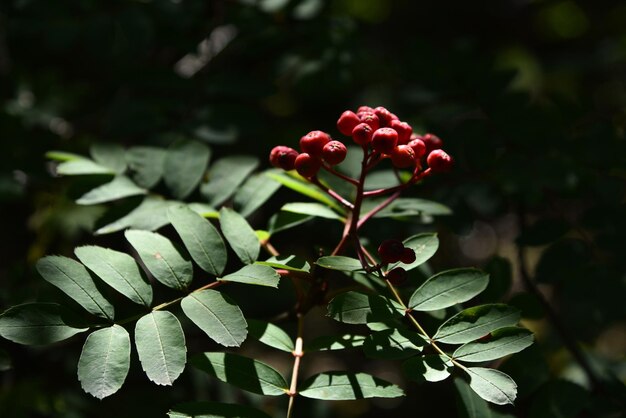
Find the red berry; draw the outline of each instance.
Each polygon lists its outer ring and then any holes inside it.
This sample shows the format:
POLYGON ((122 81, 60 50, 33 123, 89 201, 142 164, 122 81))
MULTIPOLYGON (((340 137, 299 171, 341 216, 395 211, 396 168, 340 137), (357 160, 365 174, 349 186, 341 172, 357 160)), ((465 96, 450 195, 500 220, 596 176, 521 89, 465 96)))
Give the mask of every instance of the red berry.
POLYGON ((390 154, 396 146, 398 138, 398 134, 394 129, 390 128, 380 128, 374 132, 372 136, 372 146, 375 151, 386 154, 390 154))
POLYGON ((330 136, 326 133, 318 130, 314 131, 311 131, 300 139, 300 147, 303 153, 307 153, 313 156, 317 157, 321 157, 322 151, 324 146, 331 140, 330 136))
POLYGON ((374 109, 372 107, 368 106, 360 106, 357 110, 357 114, 362 113, 368 112, 369 113, 374 113, 374 109))
POLYGON ((382 127, 391 127, 392 115, 385 107, 380 106, 376 108, 375 107, 374 112, 379 119, 381 128, 382 127))
POLYGON ((399 286, 403 284, 407 280, 408 276, 406 270, 401 267, 396 267, 386 273, 386 279, 393 285, 399 286))
POLYGON ((397 120, 391 120, 390 127, 397 131, 398 135, 398 144, 407 144, 410 140, 413 129, 408 123, 397 120))
POLYGON ((324 147, 322 153, 323 158, 328 164, 332 165, 336 165, 340 163, 346 158, 347 150, 344 144, 338 141, 333 140, 327 143, 324 147))
POLYGON ((298 155, 297 151, 289 147, 285 146, 276 146, 271 150, 269 158, 270 164, 275 167, 281 168, 284 170, 293 170, 295 161, 298 155))
POLYGON ((410 146, 406 145, 398 145, 391 152, 390 156, 392 163, 395 167, 402 168, 406 168, 415 165, 416 160, 414 151, 410 146))
POLYGON ((407 145, 412 148, 415 154, 416 159, 418 160, 422 158, 426 153, 426 146, 422 140, 420 139, 412 139, 407 145))
POLYGON ((371 126, 366 123, 361 123, 355 127, 352 132, 352 137, 355 143, 362 145, 367 145, 372 140, 372 136, 374 131, 371 126))
POLYGON ((345 110, 340 117, 337 122, 337 128, 343 135, 350 136, 355 126, 359 124, 360 120, 358 116, 353 112, 349 110, 345 110))
POLYGON ((410 248, 404 248, 400 261, 405 264, 409 264, 414 262, 416 259, 416 255, 414 250, 410 248))
POLYGON ((444 172, 450 170, 453 162, 451 157, 446 153, 442 150, 438 149, 431 151, 427 158, 427 163, 430 168, 433 172, 444 172))
POLYGON ((358 115, 361 122, 366 123, 375 131, 376 130, 380 127, 380 122, 378 116, 377 117, 374 113, 366 112, 365 112, 358 115))
POLYGON ((443 142, 438 136, 428 133, 419 138, 425 143, 427 153, 429 153, 433 150, 437 149, 441 149, 443 145, 443 142))
POLYGON ((312 156, 307 153, 300 153, 295 160, 295 168, 300 175, 307 178, 313 177, 318 172, 321 167, 321 160, 312 156))
POLYGON ((403 252, 405 248, 403 243, 396 239, 389 239, 382 242, 378 248, 378 253, 381 259, 382 263, 386 264, 389 263, 395 263, 401 260, 403 252))

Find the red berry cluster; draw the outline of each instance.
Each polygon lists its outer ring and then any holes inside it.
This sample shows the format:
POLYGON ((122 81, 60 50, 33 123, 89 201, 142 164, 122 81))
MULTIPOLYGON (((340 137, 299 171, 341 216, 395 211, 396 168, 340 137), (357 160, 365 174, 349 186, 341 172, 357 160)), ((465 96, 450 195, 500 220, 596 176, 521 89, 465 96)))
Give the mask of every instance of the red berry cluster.
MULTIPOLYGON (((401 262, 405 264, 410 264, 416 260, 416 255, 413 249, 405 247, 403 243, 396 239, 389 239, 382 242, 378 248, 378 253, 383 264, 401 262)), ((408 276, 406 270, 401 267, 396 267, 386 272, 385 277, 392 285, 399 285, 405 282, 408 276)))
MULTIPOLYGON (((348 110, 342 113, 337 122, 337 127, 340 133, 349 137, 364 149, 385 158, 389 158, 394 166, 398 168, 421 167, 423 157, 427 156, 425 161, 432 172, 446 172, 452 165, 452 158, 440 148, 443 144, 440 138, 432 134, 418 135, 414 133, 412 127, 382 106, 377 107, 361 106, 355 112, 348 110)), ((270 162, 273 166, 287 170, 296 169, 301 176, 308 178, 315 176, 324 163, 334 167, 345 159, 347 152, 346 146, 342 142, 332 139, 328 133, 317 130, 308 133, 300 139, 300 153, 293 149, 285 146, 277 146, 270 152, 270 162)))

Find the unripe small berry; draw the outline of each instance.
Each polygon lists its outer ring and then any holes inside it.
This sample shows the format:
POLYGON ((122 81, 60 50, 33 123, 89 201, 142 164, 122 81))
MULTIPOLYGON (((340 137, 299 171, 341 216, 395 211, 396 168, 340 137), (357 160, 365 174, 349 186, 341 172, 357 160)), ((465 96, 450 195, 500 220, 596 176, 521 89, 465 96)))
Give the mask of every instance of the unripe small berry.
POLYGON ((386 273, 386 279, 393 285, 398 286, 404 284, 408 278, 408 274, 407 274, 406 270, 401 267, 396 267, 386 273))
POLYGON ((434 150, 437 149, 441 149, 443 146, 443 142, 438 136, 428 133, 427 133, 420 138, 425 144, 427 153, 429 153, 434 150))
POLYGON ((363 105, 365 106, 360 106, 357 110, 356 114, 363 113, 374 113, 374 109, 372 107, 363 105))
POLYGON ((331 140, 330 136, 326 133, 318 130, 314 131, 311 131, 300 139, 300 145, 301 151, 315 157, 321 157, 322 151, 324 146, 331 140))
POLYGON ((410 248, 404 248, 400 261, 405 264, 409 264, 414 262, 416 259, 416 255, 414 250, 410 248))
POLYGON ((314 157, 307 153, 300 153, 295 160, 295 168, 300 175, 306 178, 310 178, 317 174, 317 173, 321 167, 321 159, 314 157))
POLYGON ((344 144, 338 141, 333 140, 327 143, 324 147, 322 153, 323 158, 328 164, 332 165, 336 165, 342 162, 345 158, 347 154, 347 149, 344 144))
POLYGON ((375 131, 380 127, 380 122, 378 116, 373 113, 367 112, 365 112, 358 115, 361 122, 366 123, 375 131))
POLYGON ((374 131, 371 126, 366 123, 361 123, 355 127, 352 132, 352 137, 355 143, 362 145, 367 145, 372 140, 372 136, 374 131))
POLYGON ((422 158, 426 153, 426 146, 422 140, 420 139, 412 139, 407 145, 412 148, 415 154, 416 159, 418 160, 422 158))
POLYGON ((431 151, 427 158, 427 163, 430 169, 434 172, 444 172, 450 170, 453 163, 452 158, 446 153, 443 150, 438 149, 431 151))
POLYGON ((382 127, 390 127, 393 119, 391 113, 385 108, 381 106, 374 108, 374 113, 379 119, 381 128, 382 127))
POLYGON ((394 129, 390 128, 380 128, 374 132, 372 136, 372 146, 374 150, 384 154, 390 154, 396 146, 398 138, 398 134, 394 129))
POLYGON ((392 163, 395 167, 401 168, 405 168, 410 167, 415 165, 416 161, 415 153, 411 147, 407 145, 398 145, 391 152, 390 156, 392 163))
POLYGON ((403 243, 396 239, 389 239, 384 241, 379 245, 378 249, 378 253, 380 257, 383 264, 399 262, 403 254, 405 248, 403 243))
POLYGON ((359 117, 353 112, 349 110, 345 110, 340 117, 337 122, 337 128, 343 135, 350 136, 355 126, 361 123, 359 117))
POLYGON ((407 144, 410 140, 413 129, 408 123, 397 120, 391 120, 390 127, 397 131, 398 135, 398 144, 403 144, 401 145, 407 144))
POLYGON ((285 146, 276 146, 270 151, 269 161, 272 166, 286 170, 293 170, 295 161, 298 155, 297 151, 289 147, 285 146))

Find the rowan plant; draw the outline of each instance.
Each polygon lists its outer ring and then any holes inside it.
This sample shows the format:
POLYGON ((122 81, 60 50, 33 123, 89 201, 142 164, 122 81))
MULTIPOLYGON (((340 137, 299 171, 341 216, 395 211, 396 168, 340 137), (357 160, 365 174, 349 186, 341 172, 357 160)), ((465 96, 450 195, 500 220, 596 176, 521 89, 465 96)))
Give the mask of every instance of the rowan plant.
MULTIPOLYGON (((517 384, 506 374, 490 367, 492 362, 530 346, 533 334, 518 325, 521 312, 504 304, 471 305, 472 300, 488 286, 489 275, 475 268, 460 268, 440 272, 419 283, 418 274, 438 249, 438 237, 432 232, 405 237, 364 235, 364 225, 382 217, 402 222, 441 207, 422 199, 402 197, 403 192, 453 168, 453 159, 442 149, 443 141, 432 133, 419 134, 384 107, 361 106, 356 112, 345 110, 335 124, 345 142, 317 129, 301 137, 298 150, 282 144, 273 148, 268 157, 273 168, 257 171, 260 161, 252 156, 226 156, 210 164, 212 152, 204 143, 178 138, 167 148, 93 145, 90 157, 55 151, 48 153, 60 176, 99 176, 107 181, 76 199, 79 205, 111 204, 142 195, 142 202, 130 212, 93 231, 97 235, 122 233, 129 244, 123 250, 91 245, 77 246, 72 257, 49 255, 37 261, 36 268, 42 277, 74 300, 70 303, 36 302, 12 306, 0 316, 0 336, 19 344, 46 345, 87 334, 78 363, 78 377, 84 391, 100 399, 115 394, 124 384, 135 349, 147 378, 159 385, 173 385, 188 364, 213 378, 258 395, 286 398, 284 411, 273 416, 298 417, 298 399, 304 397, 328 401, 401 397, 405 393, 399 385, 358 370, 328 370, 307 377, 301 374, 302 365, 321 351, 353 350, 358 357, 398 362, 405 377, 416 385, 453 378, 462 403, 475 411, 488 408, 487 404, 514 404, 517 384), (288 280, 294 293, 288 310, 270 319, 245 317, 239 304, 223 291, 234 284, 275 288, 288 280), (344 225, 333 247, 322 247, 318 257, 307 259, 294 254, 295 245, 274 245, 275 235, 318 217, 344 225), (291 373, 287 377, 259 358, 243 355, 236 349, 249 337, 291 358, 291 373), (270 218, 266 228, 255 229, 249 220, 282 186, 298 193, 308 200, 286 203, 270 218), (320 313, 320 305, 342 332, 310 338, 305 333, 304 318, 320 313), (219 350, 188 354, 183 322, 203 331, 219 350), (294 335, 284 330, 289 320, 296 324, 294 335), (131 302, 131 314, 119 306, 131 302), (154 295, 175 295, 162 301, 154 295)), ((268 413, 250 405, 190 401, 171 408, 170 417, 221 416, 269 417, 268 413)))

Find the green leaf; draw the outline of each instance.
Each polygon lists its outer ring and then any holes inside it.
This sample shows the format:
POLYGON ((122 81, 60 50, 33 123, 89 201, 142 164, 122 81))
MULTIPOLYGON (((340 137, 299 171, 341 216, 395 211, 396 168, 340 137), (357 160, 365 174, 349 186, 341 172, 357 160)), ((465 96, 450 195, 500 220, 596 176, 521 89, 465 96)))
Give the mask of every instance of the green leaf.
POLYGON ((85 267, 76 261, 66 257, 58 256, 47 256, 37 261, 36 268, 40 275, 47 281, 58 288, 78 303, 90 313, 105 319, 114 320, 114 308, 101 294, 97 288, 91 276, 85 267))
POLYGON ((222 232, 239 259, 246 264, 253 264, 257 259, 260 252, 260 244, 255 232, 245 219, 244 217, 229 208, 223 207, 220 211, 220 224, 222 232))
POLYGON ((226 266, 227 258, 227 251, 221 236, 217 230, 210 222, 191 210, 186 206, 181 205, 171 207, 168 211, 169 219, 179 235, 194 261, 205 271, 216 276, 221 275, 226 266))
POLYGON ((425 339, 415 332, 400 329, 389 329, 375 332, 367 336, 363 345, 363 351, 367 357, 379 359, 401 359, 409 357, 421 351, 426 344, 425 339))
POLYGON ((211 166, 208 173, 208 182, 201 185, 200 192, 208 201, 211 206, 218 206, 231 196, 248 176, 255 170, 259 163, 257 157, 245 156, 230 156, 219 159, 211 166))
POLYGON ((218 280, 265 286, 277 288, 280 280, 280 276, 272 267, 256 264, 251 265, 247 265, 235 272, 218 279, 218 280))
POLYGON ((151 286, 143 280, 142 275, 138 266, 134 259, 128 254, 97 246, 83 246, 75 249, 75 254, 81 262, 107 284, 134 302, 146 306, 150 306, 153 294, 151 286))
POLYGON ((155 147, 141 146, 129 148, 126 153, 126 160, 130 169, 132 172, 131 176, 136 183, 142 187, 150 189, 157 185, 163 175, 165 158, 167 153, 164 149, 155 147))
POLYGON ((287 212, 278 212, 271 217, 269 223, 269 231, 270 235, 292 228, 314 218, 312 216, 293 213, 287 212))
POLYGON ((121 145, 113 143, 95 143, 90 148, 90 153, 95 162, 105 167, 109 168, 117 174, 123 174, 126 170, 125 152, 124 149, 121 145))
POLYGON ((464 369, 470 375, 470 386, 480 397, 489 402, 500 405, 509 404, 513 404, 517 394, 517 386, 513 380, 506 374, 498 370, 479 367, 472 367, 464 369))
POLYGON ((200 182, 208 165, 211 154, 210 149, 205 145, 196 141, 190 141, 181 139, 176 141, 168 148, 164 163, 163 175, 165 183, 176 199, 183 199, 190 195, 200 182))
POLYGON ((68 310, 61 305, 50 303, 28 303, 11 307, 0 315, 0 336, 16 343, 27 345, 43 345, 50 344, 67 339, 76 334, 86 331, 88 328, 78 325, 68 310))
POLYGON ((436 354, 428 354, 430 355, 416 356, 411 358, 404 362, 402 366, 403 373, 411 380, 421 383, 426 381, 431 382, 438 382, 444 380, 450 376, 450 372, 453 366, 449 359, 444 356, 436 354))
POLYGON ((279 372, 267 365, 257 360, 229 353, 213 353, 207 352, 193 357, 190 362, 193 366, 202 370, 224 382, 228 383, 249 392, 270 396, 276 396, 285 395, 288 391, 288 384, 279 372))
POLYGON ((218 291, 207 289, 199 292, 195 292, 182 299, 181 306, 183 311, 187 317, 211 338, 218 343, 224 346, 240 346, 247 336, 247 326, 246 321, 239 307, 229 298, 218 291))
POLYGON ((480 270, 468 268, 464 268, 445 271, 435 275, 430 278, 412 294, 409 303, 409 307, 414 310, 423 311, 431 311, 446 308, 453 305, 467 301, 471 299, 480 293, 487 287, 489 280, 489 276, 480 270))
POLYGON ((393 187, 399 185, 398 177, 396 174, 395 170, 388 169, 390 170, 379 170, 368 173, 365 182, 364 189, 369 191, 370 190, 380 189, 393 187))
POLYGON ((51 150, 45 153, 45 157, 49 159, 62 162, 66 161, 79 160, 83 160, 86 158, 83 156, 78 154, 62 151, 51 150))
POLYGON ((172 385, 185 368, 186 358, 186 345, 183 330, 176 316, 167 311, 155 311, 144 316, 137 321, 135 329, 135 343, 141 364, 143 369, 150 380, 160 385, 172 385))
POLYGON ((319 203, 309 202, 295 202, 291 203, 288 203, 282 206, 281 211, 296 213, 300 214, 307 215, 329 219, 339 220, 343 222, 345 219, 336 212, 329 208, 329 207, 319 203))
POLYGON ((88 336, 84 344, 78 364, 78 377, 84 391, 100 399, 104 398, 118 391, 123 384, 128 372, 130 364, 130 338, 128 332, 122 327, 118 325, 113 326, 95 331, 88 336))
POLYGON ((183 290, 187 288, 191 282, 193 277, 193 267, 191 261, 188 260, 188 256, 184 257, 169 239, 157 233, 147 231, 135 230, 127 230, 124 235, 129 242, 135 249, 146 267, 158 281, 167 286, 174 289, 183 290))
POLYGON ((270 258, 264 261, 257 261, 256 264, 265 265, 278 269, 290 270, 291 271, 310 272, 310 267, 309 263, 305 260, 293 255, 278 255, 270 258))
POLYGON ((244 405, 219 403, 213 402, 194 402, 192 403, 185 403, 177 405, 171 410, 168 413, 169 418, 272 418, 260 410, 244 405))
POLYGON ((112 175, 116 173, 109 168, 102 166, 87 158, 82 158, 78 159, 69 160, 58 165, 56 169, 57 174, 62 175, 83 175, 110 174, 112 175))
POLYGON ((219 218, 219 213, 211 206, 205 203, 193 202, 188 203, 188 207, 193 211, 205 218, 212 218, 216 219, 219 218))
POLYGON ((421 233, 408 238, 403 241, 405 247, 413 249, 417 259, 412 263, 408 264, 398 263, 389 266, 388 271, 399 266, 404 268, 407 271, 411 270, 424 263, 430 259, 436 252, 439 245, 439 241, 436 234, 432 233, 421 233))
POLYGON ((516 327, 507 327, 493 331, 487 341, 476 341, 465 344, 457 349, 452 356, 456 359, 467 362, 480 362, 494 360, 520 351, 530 346, 533 342, 533 334, 527 329, 516 327))
POLYGON ((442 343, 457 344, 461 344, 469 342, 482 337, 494 330, 504 327, 515 325, 520 320, 520 314, 519 310, 503 304, 490 304, 473 307, 462 311, 452 317, 440 326, 433 339, 442 343))
POLYGON ((170 223, 167 214, 168 208, 174 205, 178 205, 181 203, 174 201, 167 201, 152 195, 147 195, 141 204, 123 217, 104 226, 95 231, 96 235, 108 234, 129 228, 152 231, 160 228, 170 223))
POLYGON ((139 187, 127 177, 122 175, 118 175, 110 182, 97 187, 88 192, 75 201, 77 204, 86 205, 90 205, 118 200, 127 197, 147 194, 147 190, 139 187))
POLYGON ((361 347, 364 343, 366 337, 361 335, 346 334, 344 335, 320 336, 315 339, 305 348, 305 352, 314 351, 341 350, 361 347))
POLYGON ((326 400, 350 400, 379 397, 380 398, 392 398, 404 396, 403 390, 397 386, 391 383, 365 373, 327 372, 313 376, 305 381, 302 385, 299 394, 305 397, 310 398, 326 400))
MULTIPOLYGON (((449 215, 452 213, 451 209, 444 205, 439 203, 423 199, 413 198, 398 198, 388 206, 375 215, 376 218, 395 217, 414 217, 420 215, 427 215, 434 216, 449 215)), ((377 200, 372 203, 381 203, 377 200)))
POLYGON ((332 299, 328 305, 328 316, 340 322, 352 324, 364 324, 370 322, 387 322, 398 316, 398 312, 388 299, 375 295, 368 295, 358 292, 350 291, 339 295, 332 299))
POLYGON ((342 271, 346 272, 363 271, 363 267, 360 261, 356 259, 348 257, 342 256, 325 256, 319 258, 316 262, 316 264, 324 268, 342 271))
POLYGON ((457 377, 454 380, 454 384, 460 397, 461 403, 464 409, 462 412, 465 412, 467 418, 491 418, 492 414, 487 402, 480 397, 472 390, 467 382, 461 378, 457 377))
POLYGON ((341 206, 321 191, 315 186, 280 171, 272 171, 270 170, 265 173, 268 177, 297 192, 318 201, 327 206, 339 211, 344 210, 341 206))
POLYGON ((255 320, 248 320, 248 327, 249 335, 264 344, 282 351, 292 353, 295 349, 294 343, 287 333, 274 324, 263 321, 255 320))
POLYGON ((246 217, 250 215, 264 203, 280 188, 281 184, 268 178, 265 174, 261 173, 249 177, 243 185, 236 192, 233 201, 233 205, 237 212, 246 217))

